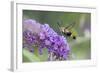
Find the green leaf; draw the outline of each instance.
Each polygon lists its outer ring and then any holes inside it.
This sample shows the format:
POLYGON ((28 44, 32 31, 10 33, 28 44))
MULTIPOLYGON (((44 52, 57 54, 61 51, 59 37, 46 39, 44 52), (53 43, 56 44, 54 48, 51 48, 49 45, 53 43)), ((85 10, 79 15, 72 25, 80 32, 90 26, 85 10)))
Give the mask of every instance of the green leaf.
POLYGON ((25 49, 23 49, 23 62, 37 62, 41 60, 34 54, 33 54, 27 50, 25 49))

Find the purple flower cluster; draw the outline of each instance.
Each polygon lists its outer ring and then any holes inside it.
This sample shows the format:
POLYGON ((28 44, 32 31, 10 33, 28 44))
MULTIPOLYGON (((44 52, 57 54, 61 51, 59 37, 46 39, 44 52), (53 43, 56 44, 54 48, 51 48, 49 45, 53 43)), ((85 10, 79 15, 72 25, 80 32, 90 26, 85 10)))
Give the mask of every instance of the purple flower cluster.
MULTIPOLYGON (((33 33, 32 31, 28 30, 27 29, 23 31, 23 42, 24 40, 23 45, 27 45, 26 46, 22 46, 24 47, 28 46, 27 47, 30 51, 34 52, 33 46, 37 46, 39 51, 39 55, 40 54, 44 53, 41 51, 44 49, 48 49, 48 60, 51 60, 49 61, 54 60, 66 60, 68 56, 70 50, 69 46, 67 42, 67 39, 63 36, 59 35, 47 24, 41 24, 39 29, 37 30, 41 30, 37 33, 33 33)), ((28 21, 26 22, 30 21, 30 19, 25 21, 25 22, 28 21)), ((30 24, 34 25, 32 23, 30 24)), ((35 26, 31 26, 33 27, 35 26)))

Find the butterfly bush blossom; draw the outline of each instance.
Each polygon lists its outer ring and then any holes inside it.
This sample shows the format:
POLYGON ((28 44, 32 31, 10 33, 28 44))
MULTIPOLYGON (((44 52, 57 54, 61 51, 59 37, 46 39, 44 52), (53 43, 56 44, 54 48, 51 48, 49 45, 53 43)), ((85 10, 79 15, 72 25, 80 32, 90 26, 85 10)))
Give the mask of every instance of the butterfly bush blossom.
POLYGON ((40 23, 36 21, 31 19, 26 19, 28 20, 24 20, 23 27, 23 48, 26 47, 27 47, 29 51, 34 53, 34 49, 36 49, 32 46, 38 47, 38 51, 41 56, 43 53, 43 49, 47 49, 48 51, 48 59, 46 59, 50 61, 61 60, 65 60, 69 57, 68 56, 70 49, 68 42, 67 44, 67 39, 63 36, 62 35, 58 35, 48 24, 40 24, 40 23))

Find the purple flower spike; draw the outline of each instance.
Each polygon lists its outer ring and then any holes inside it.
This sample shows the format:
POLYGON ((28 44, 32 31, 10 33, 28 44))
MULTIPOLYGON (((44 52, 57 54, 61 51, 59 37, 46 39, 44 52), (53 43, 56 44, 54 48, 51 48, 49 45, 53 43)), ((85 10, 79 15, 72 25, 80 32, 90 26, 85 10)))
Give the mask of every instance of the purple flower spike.
POLYGON ((39 23, 34 20, 30 19, 24 21, 23 37, 24 38, 23 41, 24 39, 24 44, 28 44, 27 45, 32 47, 33 46, 37 46, 39 51, 40 56, 41 55, 43 54, 43 49, 45 49, 43 48, 48 49, 48 60, 52 61, 59 60, 66 60, 68 57, 70 50, 70 48, 66 38, 63 36, 57 34, 48 24, 44 24, 44 25, 39 23))

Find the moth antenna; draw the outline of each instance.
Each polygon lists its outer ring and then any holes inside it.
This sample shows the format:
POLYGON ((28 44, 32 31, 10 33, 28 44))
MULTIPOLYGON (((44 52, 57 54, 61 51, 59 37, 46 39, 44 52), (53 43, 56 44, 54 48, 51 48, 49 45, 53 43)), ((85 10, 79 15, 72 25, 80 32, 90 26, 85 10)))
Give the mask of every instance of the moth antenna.
POLYGON ((75 22, 72 23, 66 27, 65 28, 64 30, 69 29, 71 29, 75 24, 75 22))
POLYGON ((58 26, 57 26, 59 30, 61 35, 63 35, 63 34, 60 29, 60 27, 61 27, 59 22, 57 22, 58 26))

